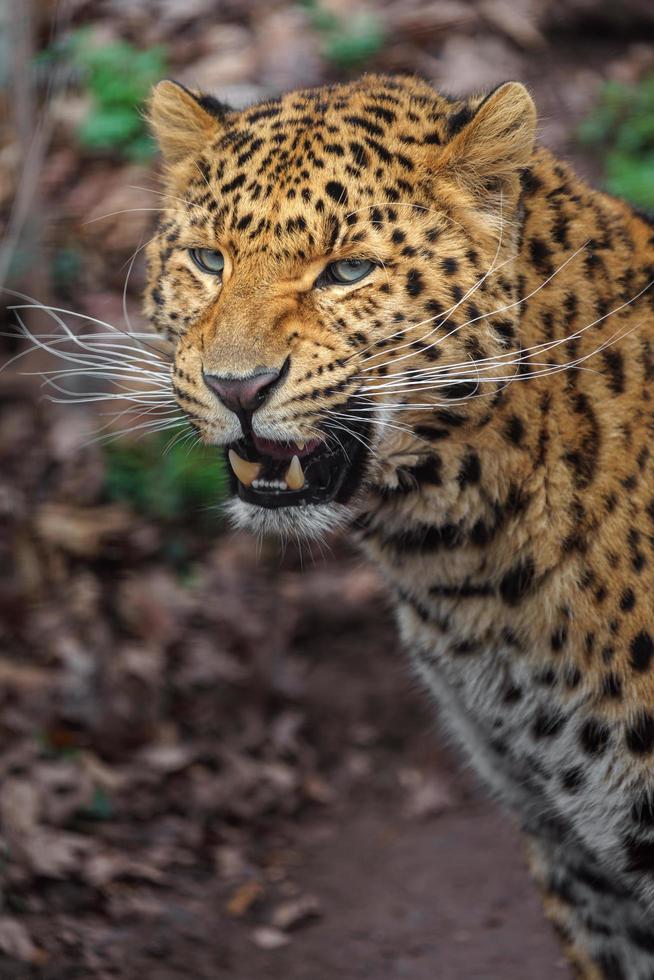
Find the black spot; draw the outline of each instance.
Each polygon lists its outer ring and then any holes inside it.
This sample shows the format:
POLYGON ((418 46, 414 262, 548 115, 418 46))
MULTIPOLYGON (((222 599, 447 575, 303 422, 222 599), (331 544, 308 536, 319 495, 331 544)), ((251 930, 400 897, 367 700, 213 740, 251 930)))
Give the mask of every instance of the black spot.
POLYGON ((443 428, 433 427, 426 425, 416 425, 414 428, 415 433, 421 438, 431 441, 438 441, 449 438, 451 434, 449 430, 443 428))
POLYGON ((408 271, 406 279, 406 290, 408 294, 414 297, 420 295, 424 288, 424 283, 420 271, 416 269, 412 269, 408 271))
POLYGON ((459 267, 458 262, 454 257, 448 257, 443 259, 441 263, 441 267, 444 273, 448 275, 451 275, 457 272, 459 267))
POLYGON ((408 553, 438 551, 442 549, 449 550, 461 544, 462 536, 460 529, 457 525, 447 524, 440 526, 423 524, 415 526, 409 530, 389 535, 383 538, 385 544, 400 553, 408 553))
POLYGON ((395 158, 396 162, 400 164, 405 170, 411 171, 415 169, 413 162, 410 158, 403 154, 395 152, 395 158))
POLYGON ((557 679, 557 675, 553 668, 549 667, 539 672, 534 675, 534 679, 536 683, 542 686, 549 687, 555 686, 557 679))
POLYGON ((529 592, 533 584, 535 573, 535 566, 532 558, 527 558, 515 564, 505 575, 500 582, 500 593, 505 602, 511 605, 517 605, 529 592))
POLYGON ((629 871, 650 874, 654 874, 654 841, 634 836, 627 836, 624 841, 624 845, 626 853, 626 870, 629 871))
POLYGON ((585 775, 583 769, 578 766, 572 766, 565 770, 561 775, 561 785, 564 790, 572 794, 582 787, 585 781, 585 775))
POLYGON ((344 121, 349 123, 355 127, 363 130, 373 135, 384 135, 384 129, 380 126, 363 117, 351 115, 353 116, 345 116, 344 121))
POLYGON ((605 750, 608 744, 610 733, 608 726, 603 722, 598 719, 592 718, 586 721, 582 726, 580 730, 579 737, 582 748, 588 755, 601 755, 605 750))
POLYGON ((509 441, 516 445, 520 445, 524 436, 524 426, 522 421, 517 415, 511 415, 507 420, 505 427, 505 434, 509 441))
MULTIPOLYGON (((426 301, 425 306, 426 311, 433 315, 434 318, 444 312, 442 305, 436 300, 432 298, 426 301)), ((654 502, 652 505, 654 515, 654 502)), ((651 518, 654 520, 654 516, 651 518)))
POLYGON ((232 191, 237 189, 243 185, 246 179, 245 173, 241 173, 234 178, 231 182, 223 184, 221 188, 221 194, 229 193, 232 191))
POLYGON ((622 354, 614 348, 610 348, 602 351, 602 358, 607 372, 610 390, 615 394, 621 394, 625 389, 625 381, 624 362, 622 354))
POLYGON ((625 898, 631 893, 626 893, 624 888, 615 881, 615 877, 609 878, 597 869, 598 868, 587 863, 574 869, 573 873, 577 881, 598 894, 625 898))
POLYGON ((630 660, 632 668, 638 672, 643 673, 649 669, 654 652, 654 644, 650 635, 647 631, 643 630, 636 634, 633 638, 630 645, 630 660))
POLYGON ((462 490, 469 485, 479 483, 481 476, 481 466, 479 458, 476 452, 470 451, 464 458, 461 464, 457 479, 462 490))
POLYGON ((654 796, 650 793, 642 796, 642 798, 634 802, 631 809, 631 816, 632 822, 641 827, 646 828, 654 828, 654 796))
POLYGON ((654 717, 648 711, 642 710, 636 717, 631 725, 627 726, 625 732, 625 740, 628 748, 633 754, 642 755, 651 753, 654 749, 654 717))
POLYGON ((563 626, 559 626, 552 634, 550 638, 550 644, 553 651, 560 652, 567 641, 567 629, 563 626))
POLYGON ((494 595, 494 590, 490 585, 483 583, 479 584, 468 582, 464 582, 456 585, 434 585, 429 588, 430 595, 441 597, 456 598, 479 598, 494 595))
POLYGON ((394 244, 399 245, 404 243, 406 237, 404 233, 399 229, 394 229, 391 237, 394 244))
POLYGON ((648 930, 630 925, 627 930, 628 936, 633 943, 641 949, 649 953, 654 954, 654 930, 648 930))
POLYGON ((598 954, 597 962, 602 974, 603 980, 627 980, 627 974, 626 974, 621 960, 615 952, 604 951, 598 954))
POLYGON ((474 654, 480 652, 480 643, 474 639, 465 639, 459 641, 453 645, 452 652, 456 655, 463 655, 474 654))
POLYGON ((550 248, 544 240, 535 236, 529 240, 528 246, 531 260, 539 272, 548 273, 551 271, 551 264, 550 260, 552 252, 550 248))
POLYGON ((547 711, 542 708, 537 712, 532 725, 532 734, 536 739, 553 737, 559 733, 565 724, 565 719, 561 716, 547 711))
POLYGON ((629 612, 634 608, 636 601, 636 597, 633 590, 631 588, 627 588, 622 593, 620 601, 620 609, 624 612, 629 612))
POLYGON ((613 672, 609 672, 604 677, 602 681, 602 694, 606 697, 617 700, 622 697, 622 682, 619 676, 613 672))
POLYGON ((505 704, 514 704, 521 700, 523 693, 520 687, 512 683, 509 683, 502 692, 502 699, 505 704))
MULTIPOLYGON (((365 137, 365 142, 381 160, 385 163, 390 163, 392 160, 392 154, 381 144, 376 140, 371 137, 365 137)), ((398 187, 402 182, 398 181, 398 187)))
POLYGON ((270 104, 264 107, 256 109, 254 112, 250 113, 247 117, 248 122, 252 124, 262 119, 274 117, 281 115, 281 107, 270 104))
POLYGON ((408 471, 411 477, 420 484, 425 483, 436 486, 441 485, 442 481, 441 470, 442 462, 439 456, 434 453, 426 458, 423 462, 412 467, 408 471))
POLYGON ((253 215, 250 213, 243 216, 238 222, 236 226, 238 230, 244 230, 251 224, 253 215))
MULTIPOLYGON (((455 381, 450 384, 439 384, 438 391, 439 396, 444 398, 458 400, 466 398, 472 395, 477 391, 478 385, 476 381, 455 381)), ((431 352, 427 349, 426 352, 428 357, 431 352)))
POLYGON ((531 195, 539 191, 543 186, 540 178, 530 169, 526 168, 521 173, 521 181, 525 194, 531 195))

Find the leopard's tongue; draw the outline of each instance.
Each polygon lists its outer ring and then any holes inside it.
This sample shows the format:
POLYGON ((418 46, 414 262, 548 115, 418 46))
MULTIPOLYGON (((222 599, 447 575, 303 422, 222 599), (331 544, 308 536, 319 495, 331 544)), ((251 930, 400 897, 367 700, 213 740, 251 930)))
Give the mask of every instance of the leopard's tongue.
POLYGON ((314 439, 307 442, 282 442, 260 438, 252 433, 252 440, 256 450, 260 455, 269 457, 276 460, 289 461, 295 456, 299 458, 310 455, 320 444, 320 440, 314 439))

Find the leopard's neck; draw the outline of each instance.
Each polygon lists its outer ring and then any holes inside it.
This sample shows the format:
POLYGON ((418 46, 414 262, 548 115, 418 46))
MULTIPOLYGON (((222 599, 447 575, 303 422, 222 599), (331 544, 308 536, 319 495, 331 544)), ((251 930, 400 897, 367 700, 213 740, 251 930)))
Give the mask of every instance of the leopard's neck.
POLYGON ((653 229, 628 206, 588 187, 566 165, 539 149, 524 180, 522 236, 514 273, 520 309, 519 338, 524 372, 489 400, 489 410, 468 423, 462 410, 424 412, 414 424, 420 436, 410 452, 387 456, 359 523, 364 543, 400 590, 428 585, 432 594, 488 593, 515 603, 562 567, 571 566, 574 581, 603 520, 622 506, 624 494, 646 461, 650 431, 647 383, 654 379, 654 326, 647 286, 654 278, 653 229), (630 452, 617 461, 611 446, 626 439, 630 452))

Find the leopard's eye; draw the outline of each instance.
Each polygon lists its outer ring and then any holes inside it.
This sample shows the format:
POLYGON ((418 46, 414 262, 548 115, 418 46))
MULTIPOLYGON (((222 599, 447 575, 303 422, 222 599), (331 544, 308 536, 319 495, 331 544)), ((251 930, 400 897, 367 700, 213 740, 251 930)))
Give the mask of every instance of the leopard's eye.
POLYGON ((225 264, 225 260, 223 255, 220 251, 206 248, 191 248, 189 251, 190 256, 201 271, 216 276, 221 276, 223 272, 225 264))
POLYGON ((315 286, 322 287, 332 284, 352 284, 361 280, 373 270, 375 263, 369 260, 361 259, 352 259, 348 260, 339 260, 329 264, 321 274, 316 282, 315 286))

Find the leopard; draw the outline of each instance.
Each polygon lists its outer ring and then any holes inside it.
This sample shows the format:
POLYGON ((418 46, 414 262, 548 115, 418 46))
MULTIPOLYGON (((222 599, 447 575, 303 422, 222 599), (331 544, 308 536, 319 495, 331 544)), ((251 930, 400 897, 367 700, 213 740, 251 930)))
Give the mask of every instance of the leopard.
POLYGON ((339 531, 377 567, 391 598, 403 647, 442 724, 483 782, 519 828, 533 877, 576 976, 589 980, 654 980, 654 454, 654 226, 628 203, 595 188, 540 142, 535 102, 524 84, 511 80, 486 93, 457 97, 441 93, 420 76, 370 74, 349 81, 293 91, 239 109, 168 79, 152 91, 147 114, 162 157, 163 205, 147 254, 146 316, 172 348, 171 395, 202 441, 224 452, 230 481, 227 509, 235 528, 311 541, 339 531))

